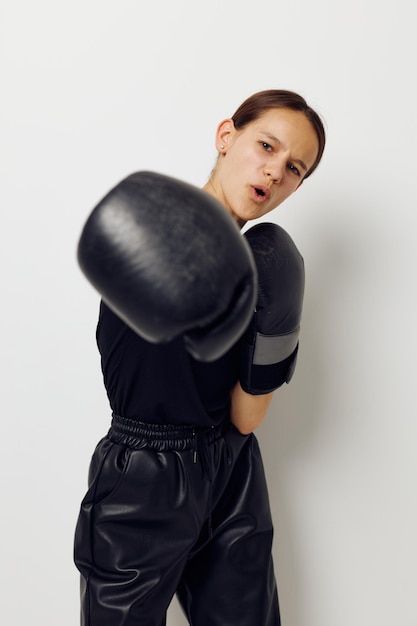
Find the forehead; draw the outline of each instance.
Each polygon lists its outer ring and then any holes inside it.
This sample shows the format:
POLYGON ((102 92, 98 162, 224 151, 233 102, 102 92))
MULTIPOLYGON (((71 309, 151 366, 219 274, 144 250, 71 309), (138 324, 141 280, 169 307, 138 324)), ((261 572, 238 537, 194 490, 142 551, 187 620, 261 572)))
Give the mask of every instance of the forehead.
POLYGON ((262 134, 272 139, 276 139, 282 146, 291 151, 292 155, 301 158, 311 165, 315 160, 318 150, 318 139, 315 131, 310 122, 302 112, 284 108, 275 108, 266 111, 249 125, 253 132, 262 134))

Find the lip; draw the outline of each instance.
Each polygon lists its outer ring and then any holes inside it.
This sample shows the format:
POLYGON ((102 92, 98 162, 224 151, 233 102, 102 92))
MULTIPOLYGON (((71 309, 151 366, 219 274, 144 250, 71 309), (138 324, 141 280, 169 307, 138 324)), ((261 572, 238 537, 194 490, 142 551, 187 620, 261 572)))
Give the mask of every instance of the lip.
POLYGON ((262 203, 269 200, 271 194, 269 188, 263 185, 251 185, 252 198, 258 203, 262 203), (258 193, 261 192, 263 193, 258 193))

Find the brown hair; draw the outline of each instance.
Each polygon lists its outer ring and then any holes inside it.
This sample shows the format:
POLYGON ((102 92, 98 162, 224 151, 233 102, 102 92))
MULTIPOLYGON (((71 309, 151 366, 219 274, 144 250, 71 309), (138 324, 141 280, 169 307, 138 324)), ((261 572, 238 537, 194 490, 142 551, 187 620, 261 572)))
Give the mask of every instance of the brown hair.
POLYGON ((326 141, 324 126, 320 117, 307 103, 304 98, 295 92, 284 90, 267 90, 256 93, 245 100, 238 108, 232 117, 233 122, 236 129, 242 129, 251 122, 255 120, 268 110, 276 108, 285 108, 302 112, 311 124, 317 136, 319 146, 317 156, 313 164, 304 177, 308 178, 317 167, 322 157, 326 141))

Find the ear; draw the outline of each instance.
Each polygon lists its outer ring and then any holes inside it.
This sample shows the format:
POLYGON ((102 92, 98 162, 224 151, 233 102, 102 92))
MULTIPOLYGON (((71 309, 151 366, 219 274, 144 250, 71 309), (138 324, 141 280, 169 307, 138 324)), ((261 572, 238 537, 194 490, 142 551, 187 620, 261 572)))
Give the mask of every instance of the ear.
POLYGON ((216 137, 216 141, 215 141, 217 152, 224 153, 231 141, 235 132, 234 124, 232 119, 228 118, 219 123, 217 128, 216 137))

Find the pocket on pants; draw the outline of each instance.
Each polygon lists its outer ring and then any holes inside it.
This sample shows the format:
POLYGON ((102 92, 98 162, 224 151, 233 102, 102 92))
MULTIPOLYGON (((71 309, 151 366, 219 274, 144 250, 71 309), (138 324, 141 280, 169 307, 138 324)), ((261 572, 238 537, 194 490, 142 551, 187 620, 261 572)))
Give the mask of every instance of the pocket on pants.
POLYGON ((123 445, 117 444, 104 437, 98 444, 91 459, 89 471, 88 489, 82 501, 75 531, 74 552, 74 559, 78 568, 86 579, 93 564, 92 544, 92 536, 95 514, 95 507, 113 497, 122 483, 128 467, 130 455, 130 450, 123 445))
POLYGON ((108 499, 115 494, 121 483, 126 472, 130 456, 130 449, 123 445, 115 443, 105 437, 100 441, 95 450, 91 460, 89 471, 88 490, 83 502, 88 501, 93 504, 97 504, 108 499))

